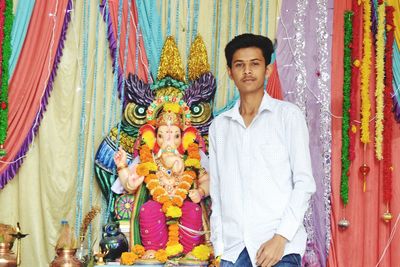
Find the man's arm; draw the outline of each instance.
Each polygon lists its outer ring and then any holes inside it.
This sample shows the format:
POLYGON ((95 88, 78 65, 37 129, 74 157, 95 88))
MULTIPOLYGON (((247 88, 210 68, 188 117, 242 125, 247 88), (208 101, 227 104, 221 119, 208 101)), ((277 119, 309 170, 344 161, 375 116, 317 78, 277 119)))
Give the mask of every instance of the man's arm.
POLYGON ((290 163, 293 176, 293 188, 289 202, 284 212, 279 226, 273 238, 262 244, 258 251, 256 256, 257 264, 263 267, 269 267, 274 265, 282 258, 285 248, 287 242, 293 239, 300 226, 303 222, 304 215, 308 207, 309 202, 311 195, 316 191, 315 182, 312 173, 311 161, 309 147, 309 135, 305 119, 300 110, 295 110, 289 117, 285 137, 288 142, 288 147, 290 163))
POLYGON ((209 130, 209 155, 210 159, 209 163, 210 169, 210 193, 212 204, 212 211, 210 219, 211 237, 211 241, 214 248, 214 252, 215 256, 221 255, 223 251, 222 227, 221 212, 220 186, 218 170, 217 164, 215 132, 215 127, 214 123, 212 123, 209 130))
POLYGON ((315 191, 316 187, 312 172, 311 160, 309 146, 309 134, 305 119, 300 110, 296 110, 290 114, 286 131, 286 137, 288 141, 288 149, 293 181, 293 190, 288 205, 285 210, 279 226, 276 233, 284 237, 289 241, 291 241, 295 235, 303 221, 305 213, 308 208, 310 198, 315 191))

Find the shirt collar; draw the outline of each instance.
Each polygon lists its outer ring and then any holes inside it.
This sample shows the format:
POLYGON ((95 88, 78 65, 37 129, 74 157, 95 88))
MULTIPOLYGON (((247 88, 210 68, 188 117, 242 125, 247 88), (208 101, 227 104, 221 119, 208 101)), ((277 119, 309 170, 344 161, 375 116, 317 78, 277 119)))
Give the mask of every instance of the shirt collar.
MULTIPOLYGON (((269 111, 273 111, 275 107, 274 99, 265 92, 264 93, 259 109, 257 114, 259 114, 264 111, 266 110, 269 111)), ((237 120, 241 120, 242 117, 241 116, 239 111, 240 103, 240 97, 236 102, 234 106, 229 110, 222 115, 237 120)))

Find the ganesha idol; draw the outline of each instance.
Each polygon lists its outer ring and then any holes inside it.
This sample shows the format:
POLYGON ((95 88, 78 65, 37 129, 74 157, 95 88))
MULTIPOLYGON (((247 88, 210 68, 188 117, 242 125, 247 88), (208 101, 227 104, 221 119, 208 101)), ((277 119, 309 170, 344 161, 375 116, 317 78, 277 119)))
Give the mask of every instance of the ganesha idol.
POLYGON ((101 188, 110 206, 117 205, 120 197, 132 196, 132 210, 130 216, 130 249, 135 255, 135 264, 163 263, 168 260, 178 261, 182 264, 204 266, 212 253, 209 237, 208 217, 209 213, 209 185, 207 147, 208 128, 212 120, 212 99, 215 93, 215 79, 209 70, 205 46, 200 37, 196 38, 191 47, 188 65, 188 83, 182 64, 177 47, 172 37, 168 37, 163 47, 157 79, 153 84, 147 84, 134 75, 128 77, 125 87, 127 101, 120 127, 115 127, 102 143, 96 156, 96 174, 101 188), (118 178, 114 179, 113 173, 117 174, 118 178), (113 162, 109 161, 112 152, 113 162), (117 134, 120 128, 122 133, 117 134))
MULTIPOLYGON (((140 129, 141 141, 138 155, 128 167, 127 162, 127 154, 121 147, 115 155, 114 160, 117 167, 118 177, 112 188, 114 192, 119 193, 125 191, 136 195, 141 186, 147 188, 151 198, 140 207, 138 225, 139 223, 141 241, 146 251, 142 258, 147 259, 155 258, 157 250, 164 249, 168 256, 177 256, 191 252, 195 247, 204 243, 203 218, 202 208, 199 203, 205 197, 209 196, 209 177, 206 170, 207 166, 207 156, 199 149, 199 145, 204 146, 195 128, 188 125, 188 119, 185 126, 184 120, 187 116, 183 110, 186 106, 177 98, 173 98, 171 102, 164 103, 156 119, 151 121, 140 129)), ((149 110, 153 114, 157 111, 149 110)))

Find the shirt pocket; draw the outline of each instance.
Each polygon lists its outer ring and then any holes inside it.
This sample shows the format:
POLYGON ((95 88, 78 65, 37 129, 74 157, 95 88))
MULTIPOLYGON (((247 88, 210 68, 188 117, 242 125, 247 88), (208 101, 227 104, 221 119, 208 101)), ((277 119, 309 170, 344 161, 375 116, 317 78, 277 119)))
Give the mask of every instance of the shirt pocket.
POLYGON ((267 144, 262 144, 258 147, 259 153, 261 156, 262 167, 261 169, 267 174, 269 179, 273 182, 282 193, 286 192, 287 190, 291 188, 291 172, 289 159, 289 155, 285 146, 281 144, 277 143, 265 143, 267 144))

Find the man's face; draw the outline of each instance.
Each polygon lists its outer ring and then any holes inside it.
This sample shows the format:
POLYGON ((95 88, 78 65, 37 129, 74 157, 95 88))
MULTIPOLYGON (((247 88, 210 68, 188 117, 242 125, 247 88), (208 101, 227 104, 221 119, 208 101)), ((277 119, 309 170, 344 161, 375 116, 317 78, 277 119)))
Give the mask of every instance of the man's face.
POLYGON ((169 148, 176 149, 181 143, 182 142, 181 137, 181 132, 180 128, 174 125, 170 126, 163 125, 158 128, 157 135, 157 139, 156 139, 158 144, 161 149, 165 149, 169 148))
POLYGON ((265 61, 261 49, 254 47, 249 47, 247 48, 242 48, 237 50, 233 55, 231 68, 228 67, 228 73, 230 77, 234 82, 238 89, 241 94, 245 94, 255 92, 259 90, 263 90, 265 78, 268 78, 272 70, 271 66, 266 66, 265 61))

